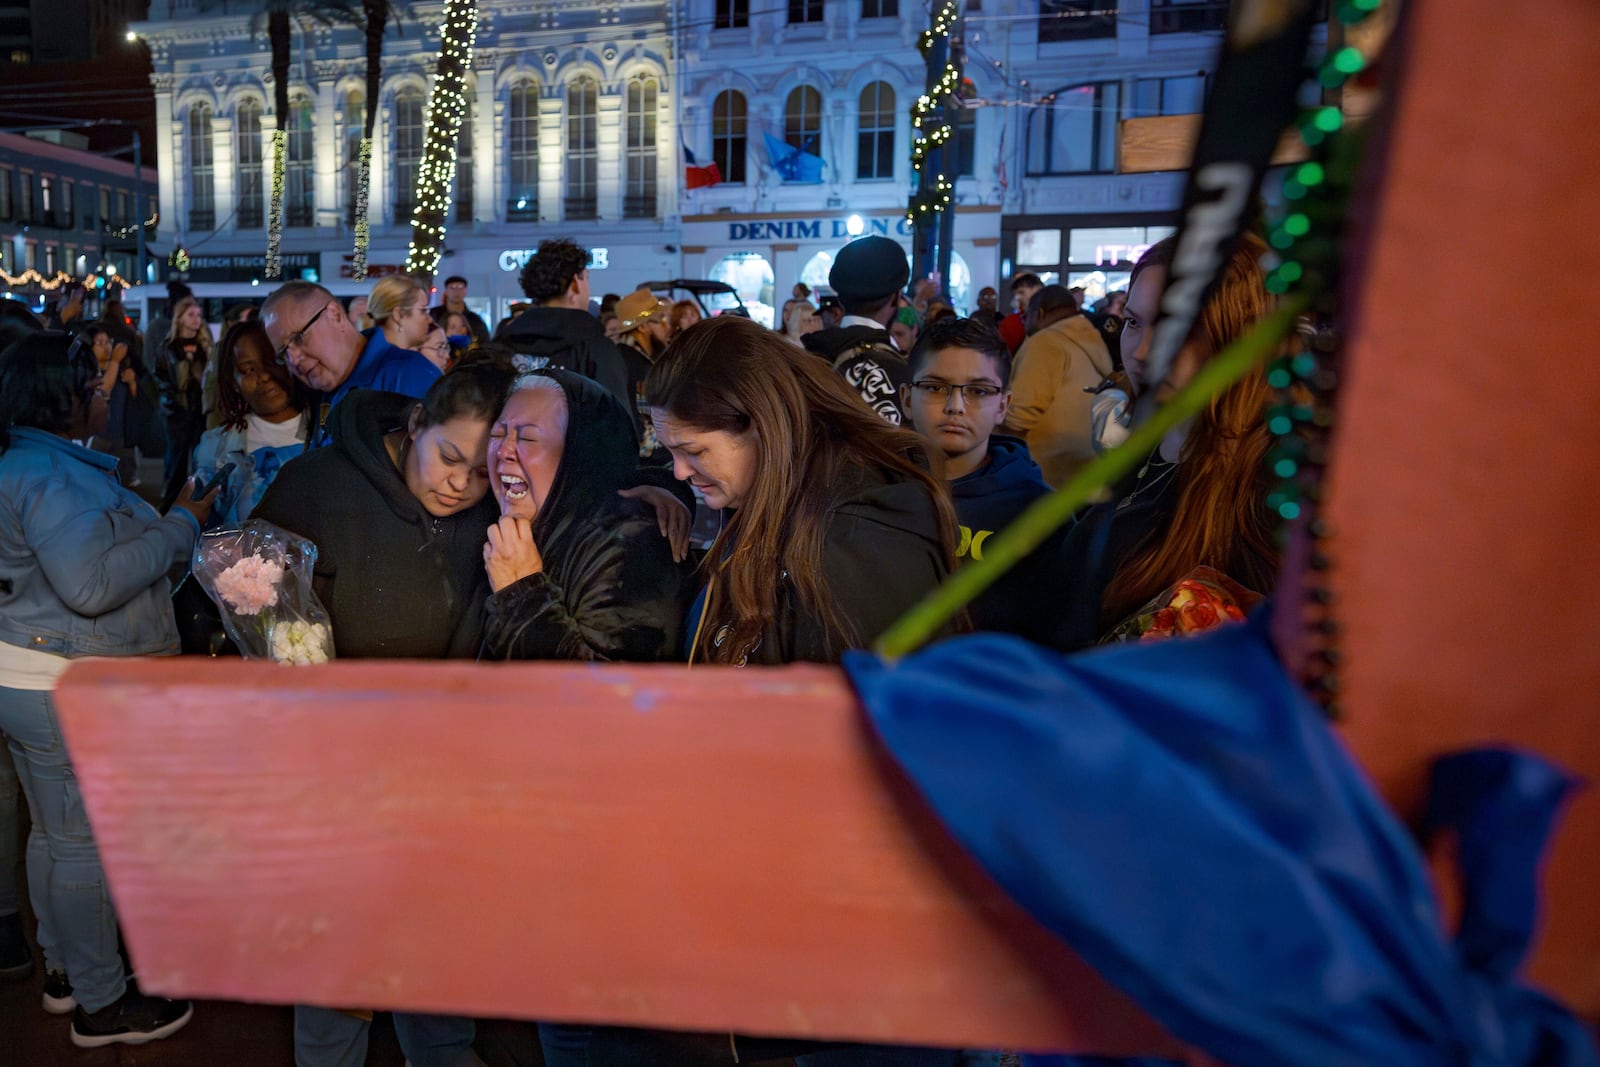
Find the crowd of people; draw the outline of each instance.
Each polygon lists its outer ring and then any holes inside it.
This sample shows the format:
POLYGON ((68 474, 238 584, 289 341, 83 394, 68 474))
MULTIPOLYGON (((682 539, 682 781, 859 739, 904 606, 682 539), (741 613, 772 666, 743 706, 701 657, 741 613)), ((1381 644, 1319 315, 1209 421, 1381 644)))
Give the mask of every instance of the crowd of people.
MULTIPOLYGON (((899 243, 866 236, 840 250, 821 305, 800 285, 776 330, 642 290, 592 303, 585 250, 569 240, 545 240, 519 277, 529 303, 492 330, 465 306, 466 280, 447 279, 438 307, 414 279, 388 276, 348 305, 314 282, 287 282, 213 341, 198 304, 180 292, 143 359, 118 306, 83 324, 70 296, 49 324, 0 319, 0 805, 0 978, 27 978, 36 968, 20 919, 14 841, 25 795, 32 822, 25 862, 43 961, 43 1009, 72 1015, 71 1041, 86 1047, 169 1037, 192 1017, 190 1004, 145 996, 126 975, 112 908, 50 693, 73 658, 198 652, 177 625, 171 580, 187 566, 202 531, 262 518, 319 546, 314 589, 330 616, 338 656, 759 664, 835 661, 870 642, 1036 500, 1123 439, 1133 399, 1174 390, 1270 309, 1256 238, 1243 241, 1165 381, 1145 380, 1146 343, 1173 250, 1165 240, 1140 259, 1124 298, 1086 313, 1079 294, 1028 275, 1011 280, 1011 314, 985 289, 972 316, 958 316, 929 278, 913 282, 899 243), (149 506, 129 485, 130 454, 164 435, 162 508, 149 506)), ((1257 371, 1168 436, 1133 475, 991 587, 952 628, 1010 632, 1068 653, 1091 647, 1148 598, 1202 564, 1265 593, 1278 560, 1263 499, 1271 390, 1257 371)), ((363 1062, 368 1024, 360 1014, 297 1008, 294 1059, 302 1067, 363 1062)), ((605 1062, 604 1048, 663 1049, 658 1062, 678 1062, 686 1036, 615 1035, 556 1020, 539 1028, 546 1063, 605 1062)), ((417 1067, 471 1062, 472 1020, 397 1015, 400 1044, 417 1067)), ((805 1046, 786 1049, 806 1066, 991 1062, 983 1052, 805 1046)))

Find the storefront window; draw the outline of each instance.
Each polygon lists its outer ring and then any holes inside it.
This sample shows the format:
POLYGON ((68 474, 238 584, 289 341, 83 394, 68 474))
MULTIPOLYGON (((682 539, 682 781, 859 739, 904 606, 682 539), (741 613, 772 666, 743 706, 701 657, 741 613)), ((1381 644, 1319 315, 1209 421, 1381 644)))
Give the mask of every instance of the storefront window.
MULTIPOLYGON (((1096 266, 1111 266, 1122 263, 1133 263, 1153 244, 1176 232, 1172 226, 1073 228, 1070 233, 1067 262, 1074 264, 1092 264, 1096 266)), ((1021 243, 1019 234, 1019 262, 1028 262, 1021 259, 1021 243)), ((1058 260, 1038 260, 1039 264, 1058 260)))
POLYGON ((1061 231, 1057 229, 1022 230, 1018 233, 1016 262, 1021 266, 1057 265, 1061 260, 1061 231))
MULTIPOLYGON (((709 279, 726 283, 734 288, 753 320, 771 329, 774 322, 774 293, 775 275, 772 267, 766 258, 754 252, 741 252, 723 257, 710 271, 709 279)), ((724 310, 713 297, 706 301, 715 311, 724 310)))

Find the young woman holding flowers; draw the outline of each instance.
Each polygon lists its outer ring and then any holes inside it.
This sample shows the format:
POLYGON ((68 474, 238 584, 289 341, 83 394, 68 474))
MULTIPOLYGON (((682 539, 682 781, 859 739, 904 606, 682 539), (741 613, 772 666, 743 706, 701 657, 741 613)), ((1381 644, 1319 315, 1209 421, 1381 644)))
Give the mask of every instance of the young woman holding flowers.
MULTIPOLYGON (((380 391, 356 390, 332 411, 330 444, 284 466, 252 514, 317 544, 312 587, 330 616, 338 658, 467 658, 478 652, 487 586, 483 570, 485 531, 498 517, 488 484, 486 459, 491 423, 500 412, 514 374, 508 365, 487 360, 462 365, 434 383, 422 400, 380 391)), ((296 1064, 306 1067, 363 1063, 370 1024, 363 1018, 321 1007, 295 1007, 296 1064)), ((476 1030, 470 1019, 398 1013, 393 1018, 402 1049, 413 1063, 445 1063, 469 1051, 476 1030)))
POLYGON ((498 517, 489 494, 486 461, 490 425, 500 411, 513 374, 508 366, 486 361, 462 366, 435 382, 421 401, 397 394, 364 390, 352 393, 330 415, 331 444, 286 465, 251 514, 313 541, 319 548, 313 587, 331 618, 339 658, 473 656, 479 644, 484 532, 498 517))
MULTIPOLYGON (((1275 399, 1264 369, 1258 367, 1217 397, 1193 420, 1169 434, 1122 496, 1089 510, 1064 537, 1062 570, 1069 590, 1051 644, 1067 651, 1087 647, 1198 567, 1210 566, 1251 591, 1265 592, 1272 586, 1280 560, 1265 499, 1268 482, 1264 459, 1273 439, 1265 419, 1275 399)), ((1183 386, 1205 362, 1243 335, 1273 308, 1260 263, 1267 245, 1251 233, 1240 240, 1165 383, 1143 380, 1147 345, 1175 247, 1172 237, 1152 246, 1133 268, 1120 345, 1123 363, 1135 393, 1155 388, 1159 398, 1183 386)))
POLYGON ((115 458, 72 443, 103 431, 108 411, 95 358, 63 332, 46 332, 23 338, 0 352, 0 738, 8 745, 35 824, 27 846, 30 890, 46 965, 45 1011, 73 1014, 70 1039, 81 1048, 148 1041, 172 1035, 191 1019, 190 1003, 146 997, 124 977, 115 914, 50 692, 74 658, 178 654, 178 638, 167 573, 188 562, 212 499, 193 500, 193 484, 181 488, 175 508, 164 517, 117 481, 115 458))

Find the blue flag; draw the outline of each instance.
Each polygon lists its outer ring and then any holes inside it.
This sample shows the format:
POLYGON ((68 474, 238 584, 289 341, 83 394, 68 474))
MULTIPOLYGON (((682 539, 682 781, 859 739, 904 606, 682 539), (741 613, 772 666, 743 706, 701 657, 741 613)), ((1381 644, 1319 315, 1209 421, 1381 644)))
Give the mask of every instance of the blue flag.
POLYGON ((804 151, 768 134, 763 134, 771 163, 785 182, 818 183, 822 181, 824 160, 819 156, 804 151))

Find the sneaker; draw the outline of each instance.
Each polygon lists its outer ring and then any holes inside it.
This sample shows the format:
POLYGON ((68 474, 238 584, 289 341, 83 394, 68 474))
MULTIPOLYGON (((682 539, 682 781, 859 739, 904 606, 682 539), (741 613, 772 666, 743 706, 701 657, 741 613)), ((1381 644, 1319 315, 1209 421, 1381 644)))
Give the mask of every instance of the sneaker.
POLYGON ((192 1019, 193 1007, 189 1000, 171 1000, 146 996, 130 986, 119 1000, 95 1012, 87 1012, 80 1006, 74 1011, 71 1038, 74 1045, 81 1048, 96 1048, 118 1043, 141 1044, 169 1037, 184 1027, 192 1019))
POLYGON ((22 980, 33 974, 35 965, 31 949, 28 943, 20 914, 0 917, 0 981, 22 980))
POLYGON ((73 995, 73 988, 65 973, 58 971, 48 971, 43 986, 43 1010, 50 1014, 61 1015, 73 1012, 77 1005, 73 995))

